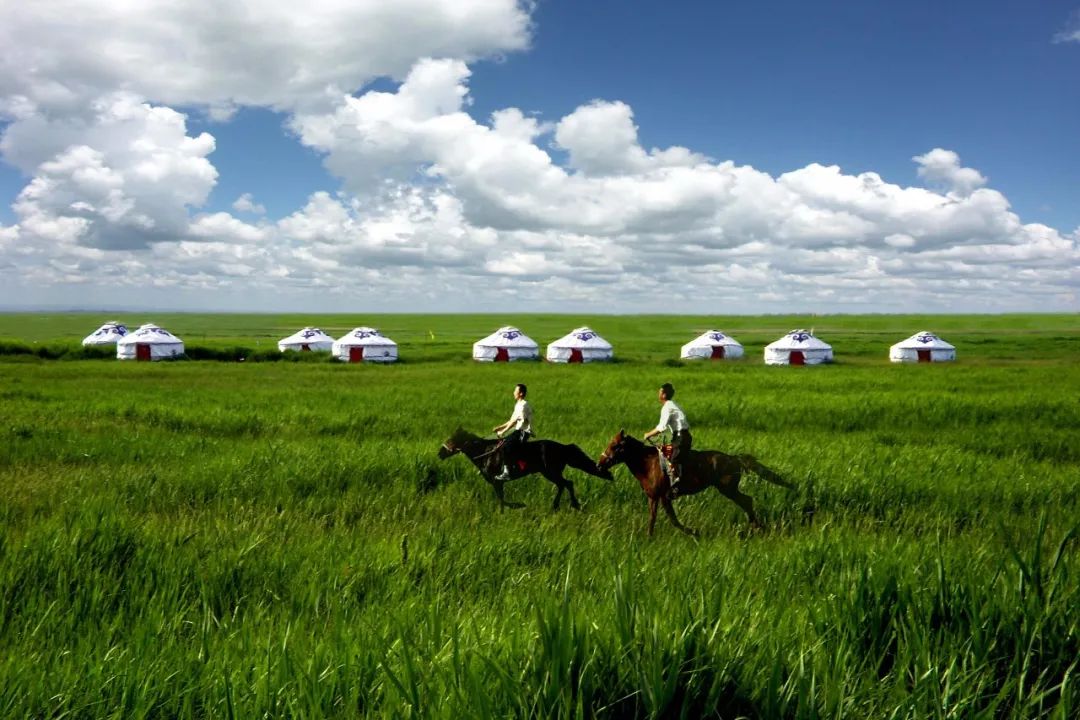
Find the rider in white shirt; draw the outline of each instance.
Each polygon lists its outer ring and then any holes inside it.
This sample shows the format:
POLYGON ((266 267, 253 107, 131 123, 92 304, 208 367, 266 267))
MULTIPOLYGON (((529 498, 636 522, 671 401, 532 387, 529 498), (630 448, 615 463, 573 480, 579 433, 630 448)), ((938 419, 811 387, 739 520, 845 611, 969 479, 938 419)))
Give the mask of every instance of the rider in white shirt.
POLYGON ((671 383, 666 383, 661 386, 658 395, 659 400, 662 405, 660 420, 657 426, 643 435, 646 440, 667 431, 671 431, 672 453, 670 460, 672 488, 673 494, 677 494, 681 470, 680 455, 684 455, 690 451, 692 446, 692 438, 689 425, 685 414, 682 410, 673 400, 675 391, 671 383))
POLYGON ((500 450, 502 463, 502 472, 494 479, 504 481, 511 479, 509 464, 514 458, 514 454, 520 447, 533 434, 532 425, 533 413, 531 405, 526 401, 527 391, 526 385, 518 383, 514 389, 514 397, 516 401, 513 413, 508 421, 492 429, 496 435, 501 437, 504 432, 511 431, 506 436, 500 450))

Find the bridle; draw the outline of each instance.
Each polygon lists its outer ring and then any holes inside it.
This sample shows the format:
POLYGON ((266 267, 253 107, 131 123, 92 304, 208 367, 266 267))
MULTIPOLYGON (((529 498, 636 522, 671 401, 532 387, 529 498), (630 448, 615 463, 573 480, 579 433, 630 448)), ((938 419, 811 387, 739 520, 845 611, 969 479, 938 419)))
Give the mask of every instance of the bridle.
MULTIPOLYGON (((608 449, 604 449, 597 464, 600 469, 606 470, 610 468, 610 466, 616 463, 615 453, 609 454, 608 449)), ((621 450, 622 443, 620 442, 616 446, 621 450)))
MULTIPOLYGON (((493 448, 472 458, 474 460, 479 460, 494 454, 502 447, 503 442, 501 439, 493 448)), ((442 443, 441 448, 446 451, 450 455, 452 455, 463 451, 461 446, 451 446, 449 441, 442 443)))

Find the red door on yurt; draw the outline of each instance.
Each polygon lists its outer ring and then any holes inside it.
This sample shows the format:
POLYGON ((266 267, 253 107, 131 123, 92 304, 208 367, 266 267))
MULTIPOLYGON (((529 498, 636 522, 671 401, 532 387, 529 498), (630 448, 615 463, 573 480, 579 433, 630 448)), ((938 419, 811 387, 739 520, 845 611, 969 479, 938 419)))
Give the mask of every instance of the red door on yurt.
POLYGON ((495 362, 509 362, 509 356, 507 348, 502 347, 498 347, 496 350, 495 362))
POLYGON ((789 365, 797 365, 801 366, 805 365, 805 357, 803 351, 790 351, 789 358, 789 365))
POLYGON ((713 346, 711 353, 711 360, 717 360, 725 358, 724 346, 713 346))
POLYGON ((306 344, 302 344, 301 349, 302 352, 310 352, 310 345, 305 343, 306 344))
POLYGON ((354 346, 349 348, 349 361, 352 363, 358 363, 363 361, 364 355, 364 349, 360 346, 354 346))
POLYGON ((583 363, 583 358, 582 351, 577 348, 571 348, 571 354, 569 360, 570 363, 583 363))
POLYGON ((142 343, 136 345, 136 357, 137 361, 150 361, 152 358, 151 346, 148 344, 142 343))
POLYGON ((919 363, 927 362, 927 363, 931 362, 931 350, 917 350, 918 360, 919 363))

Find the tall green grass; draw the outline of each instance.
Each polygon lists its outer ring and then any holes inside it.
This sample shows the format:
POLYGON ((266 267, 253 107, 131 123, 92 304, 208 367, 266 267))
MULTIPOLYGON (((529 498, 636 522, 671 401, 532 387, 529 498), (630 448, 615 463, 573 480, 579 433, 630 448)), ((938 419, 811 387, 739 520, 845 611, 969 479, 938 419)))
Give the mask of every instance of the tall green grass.
MULTIPOLYGON (((937 318, 941 333, 961 348, 959 364, 895 367, 882 360, 875 337, 889 334, 898 320, 830 319, 855 356, 830 368, 772 368, 746 363, 664 365, 659 350, 644 350, 610 366, 475 365, 459 358, 459 341, 422 339, 420 328, 441 318, 401 320, 417 328, 414 354, 396 367, 268 363, 0 362, 0 717, 696 717, 1069 718, 1077 716, 1080 478, 1077 330, 1074 319, 1059 316, 1009 331, 1002 318, 937 318), (685 538, 660 519, 655 539, 645 537, 645 499, 624 468, 612 484, 573 472, 584 511, 550 511, 554 488, 538 477, 513 482, 506 491, 527 508, 500 513, 490 489, 462 458, 437 461, 437 447, 458 423, 482 432, 509 415, 513 382, 528 382, 541 435, 579 444, 594 457, 621 426, 639 434, 656 422, 655 387, 671 380, 694 426, 696 446, 751 453, 796 483, 795 492, 747 480, 767 530, 750 534, 741 511, 715 493, 680 500, 675 508, 702 539, 685 538), (959 331, 980 323, 995 326, 993 344, 959 331)), ((649 319, 609 317, 613 344, 654 348, 676 340, 649 319)), ((566 318, 525 318, 529 327, 573 326, 566 318)), ((203 317, 208 335, 236 320, 203 317)), ((462 335, 489 319, 464 318, 462 335)), ((223 333, 218 348, 239 343, 223 333)))

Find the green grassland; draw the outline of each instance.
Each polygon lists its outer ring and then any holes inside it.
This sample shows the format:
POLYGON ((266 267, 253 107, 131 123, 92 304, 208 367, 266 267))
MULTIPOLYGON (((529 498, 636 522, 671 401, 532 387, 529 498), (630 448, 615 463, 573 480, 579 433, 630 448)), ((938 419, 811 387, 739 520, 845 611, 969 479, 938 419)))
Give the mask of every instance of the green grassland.
MULTIPOLYGON (((1080 318, 1074 316, 579 317, 154 315, 117 316, 131 325, 157 321, 193 347, 264 350, 306 323, 337 335, 359 324, 373 324, 400 343, 402 363, 385 367, 320 361, 123 363, 109 359, 51 360, 25 353, 0 355, 0 717, 423 717, 1073 718, 1080 710, 1080 537, 1080 318), (656 386, 672 381, 694 427, 695 446, 751 454, 798 485, 793 492, 751 478, 743 482, 767 526, 752 534, 740 509, 714 492, 677 501, 680 518, 702 534, 686 538, 661 517, 650 540, 644 496, 624 467, 610 483, 569 470, 584 508, 551 510, 554 488, 540 477, 513 481, 506 494, 527 507, 500 513, 491 490, 462 457, 438 461, 438 446, 458 424, 482 433, 509 416, 513 383, 528 382, 540 435, 579 444, 594 458, 621 426, 639 434, 657 421, 656 386), (613 343, 618 361, 604 365, 479 365, 468 360, 471 342, 511 321, 543 344, 586 322, 613 343), (828 367, 780 368, 761 365, 762 346, 794 327, 811 327, 835 348, 837 363, 828 367), (956 364, 898 367, 887 362, 888 345, 923 328, 938 332, 959 348, 956 364), (680 344, 714 325, 735 335, 748 349, 743 361, 693 364, 674 361, 680 344)), ((109 315, 0 315, 0 344, 71 348, 109 315)))

